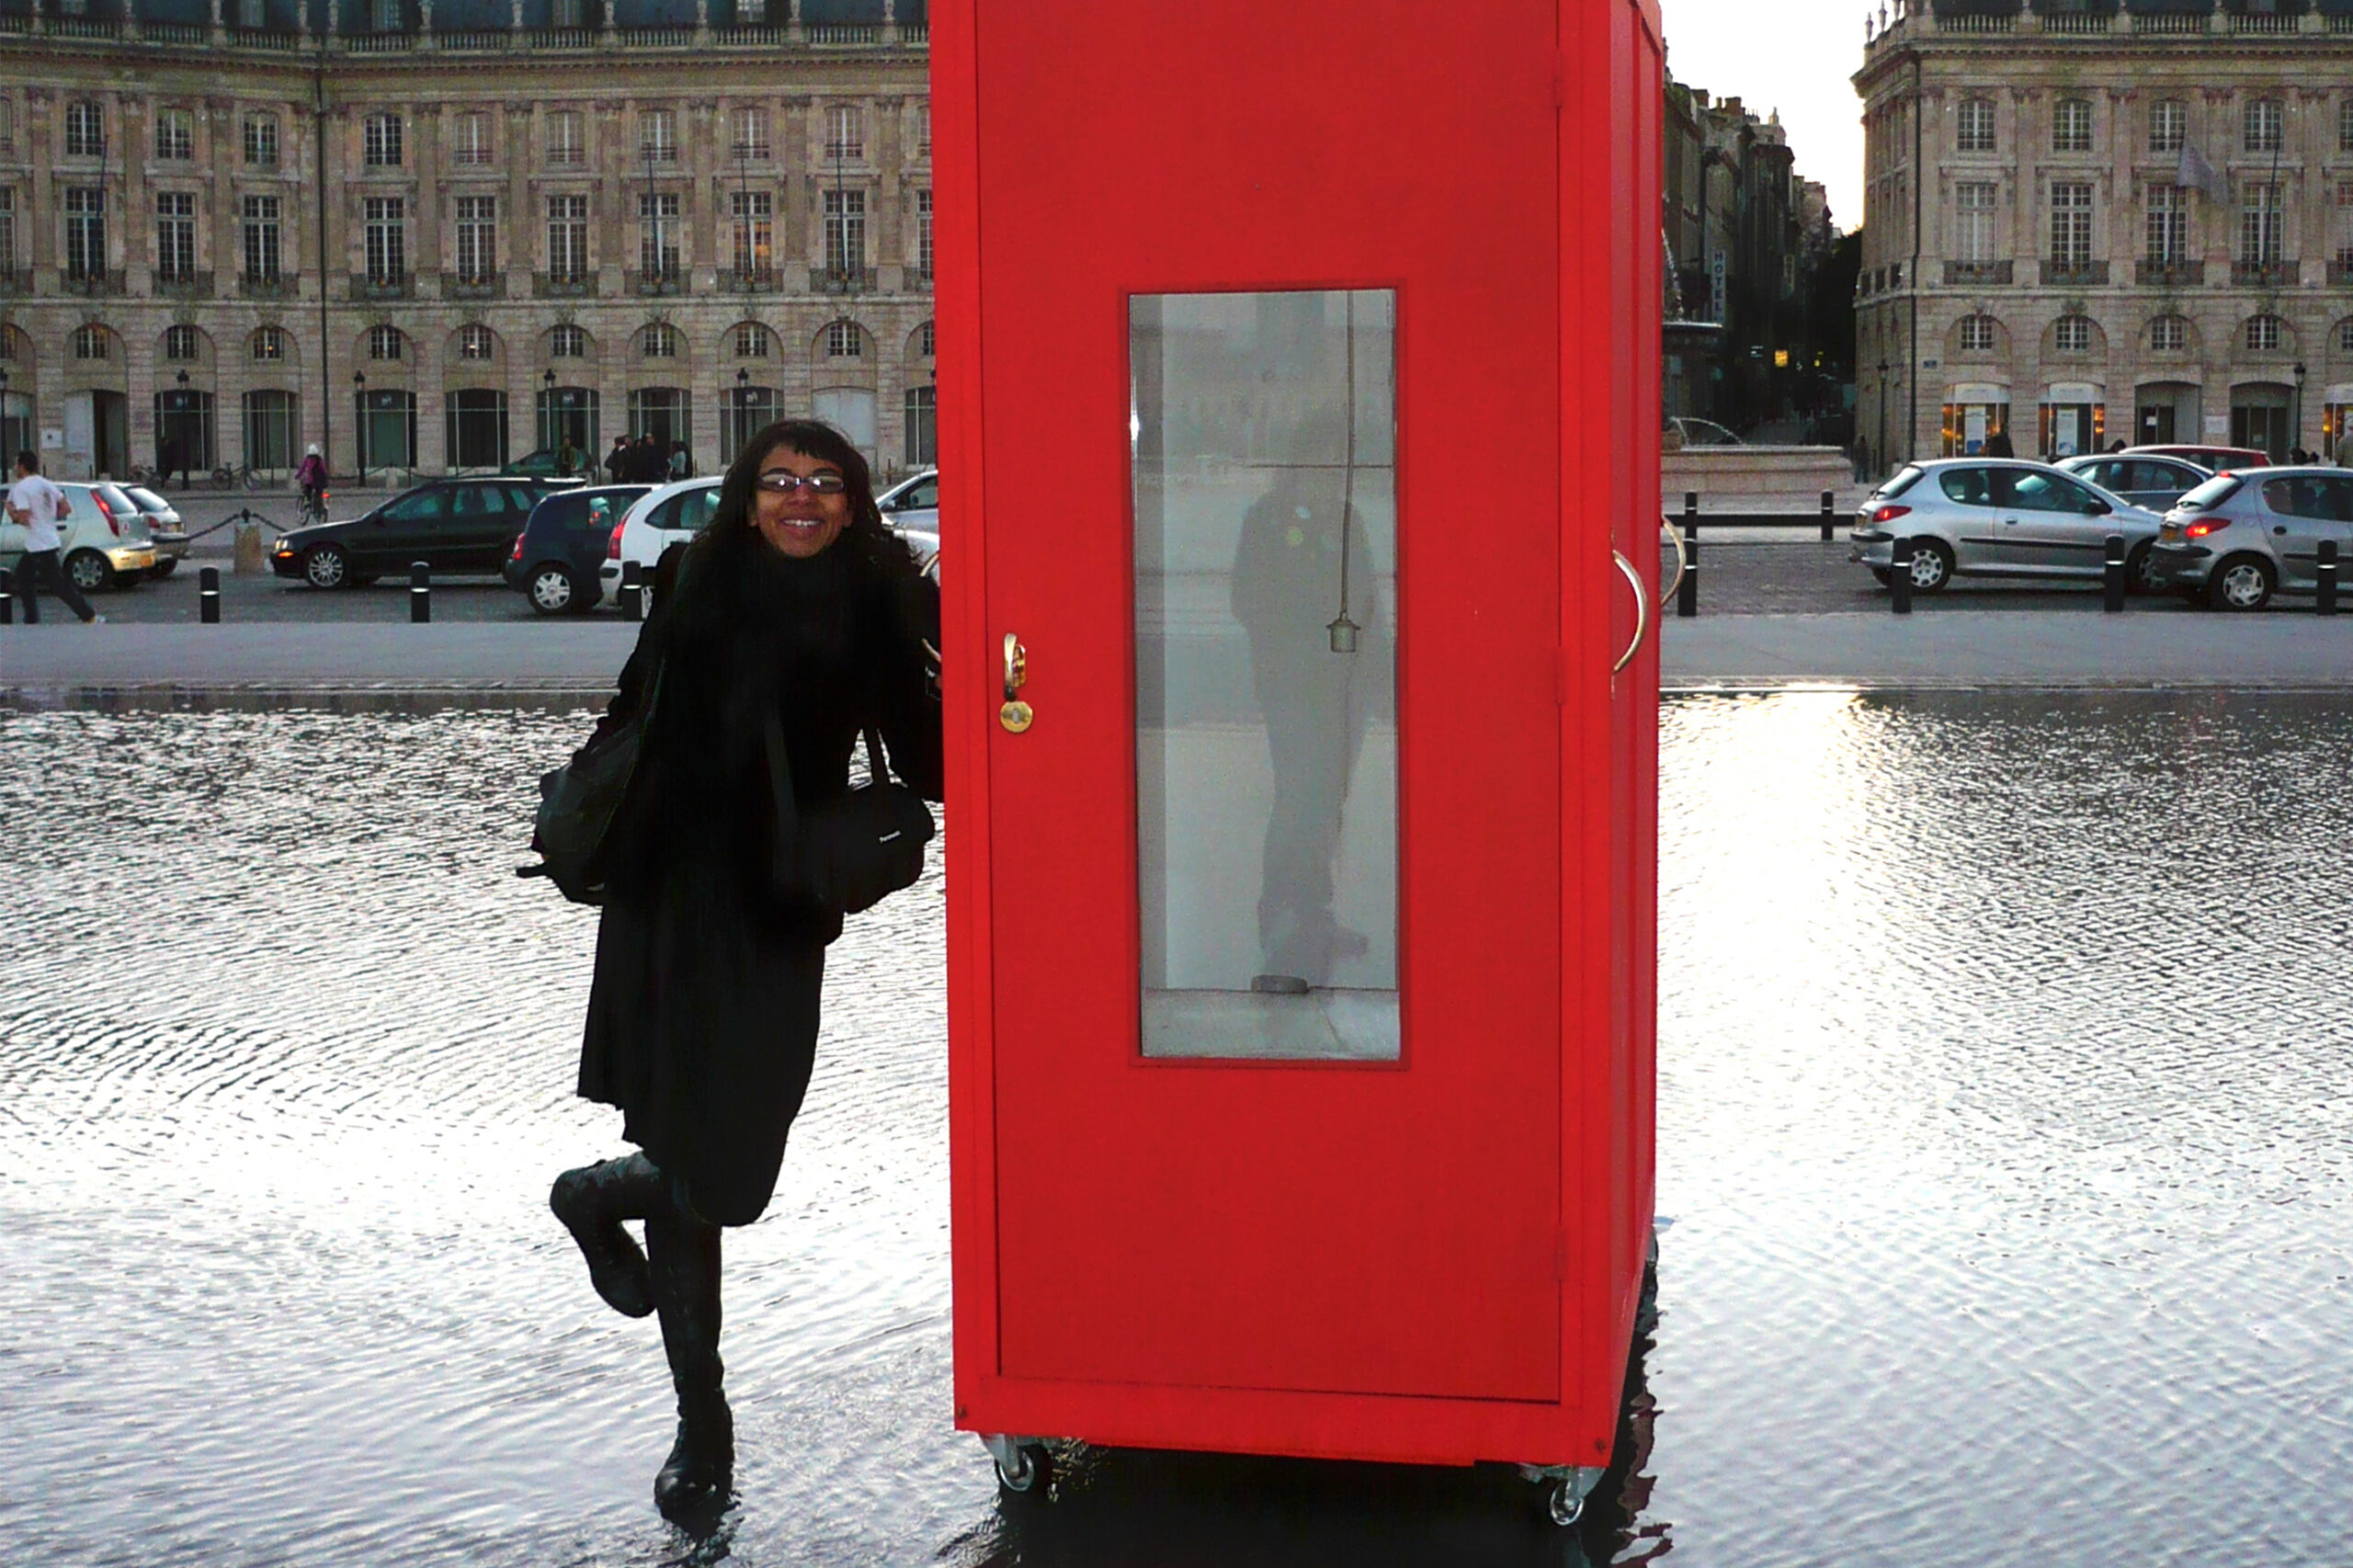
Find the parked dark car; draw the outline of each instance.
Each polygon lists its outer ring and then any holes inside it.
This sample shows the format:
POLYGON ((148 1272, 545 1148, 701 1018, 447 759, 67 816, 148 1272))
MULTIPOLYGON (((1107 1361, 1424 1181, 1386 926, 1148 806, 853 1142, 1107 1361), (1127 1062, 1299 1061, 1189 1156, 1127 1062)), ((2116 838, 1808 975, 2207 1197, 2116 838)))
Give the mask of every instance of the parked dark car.
POLYGON ((270 555, 274 572, 324 589, 362 585, 387 573, 404 573, 414 562, 423 562, 438 574, 501 574, 517 534, 538 502, 560 485, 555 482, 489 477, 435 480, 404 491, 356 518, 298 528, 278 540, 270 555))
POLYGON ((542 614, 579 613, 592 608, 603 597, 598 572, 608 554, 613 531, 631 503, 654 487, 639 483, 570 489, 547 495, 533 508, 504 566, 506 581, 542 614))
POLYGON ((594 477, 579 451, 575 450, 573 459, 573 468, 567 472, 560 466, 560 449, 542 448, 506 463, 499 472, 502 476, 552 480, 573 483, 594 477))

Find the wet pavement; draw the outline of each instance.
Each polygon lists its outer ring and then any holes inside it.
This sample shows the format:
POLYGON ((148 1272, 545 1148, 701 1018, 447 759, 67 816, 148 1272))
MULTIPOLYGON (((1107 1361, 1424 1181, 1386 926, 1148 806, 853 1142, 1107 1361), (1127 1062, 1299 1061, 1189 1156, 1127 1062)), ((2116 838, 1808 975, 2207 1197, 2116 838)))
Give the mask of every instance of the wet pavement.
POLYGON ((1018 1564, 2343 1564, 2353 1437, 2353 1017, 2342 1003, 2344 803, 2353 699, 2322 696, 1978 694, 1684 697, 1664 719, 1660 1314, 1622 1463, 1579 1533, 1535 1523, 1531 1497, 1506 1476, 1085 1450, 1045 1507, 1001 1506, 978 1443, 950 1430, 940 900, 937 877, 860 920, 832 954, 819 1072, 768 1215, 728 1238, 725 1353, 740 1425, 742 1503, 718 1536, 696 1542, 660 1523, 648 1495, 672 1419, 654 1327, 604 1312, 543 1199, 557 1169, 619 1150, 616 1116, 569 1096, 594 919, 514 876, 535 777, 579 738, 585 715, 449 710, 411 714, 0 712, 0 867, 13 919, 0 1025, 0 1215, 9 1238, 11 1324, 0 1349, 0 1557, 12 1563, 1018 1564))

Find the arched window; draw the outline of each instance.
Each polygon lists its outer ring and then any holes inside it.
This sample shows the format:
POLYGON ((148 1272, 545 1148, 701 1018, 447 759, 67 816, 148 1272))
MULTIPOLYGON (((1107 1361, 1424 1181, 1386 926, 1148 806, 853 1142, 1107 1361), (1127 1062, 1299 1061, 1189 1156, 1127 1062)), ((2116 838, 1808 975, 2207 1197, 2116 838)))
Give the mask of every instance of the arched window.
POLYGON ((827 358, 851 358, 863 357, 863 334, 857 323, 844 317, 832 323, 826 327, 824 353, 827 358))
POLYGON ((649 324, 643 331, 641 340, 642 354, 645 358, 674 358, 678 357, 680 338, 676 328, 668 323, 656 323, 649 324))
POLYGON ((110 359, 110 333, 104 326, 94 324, 87 324, 75 329, 73 337, 73 353, 75 360, 98 361, 110 359))
POLYGON ((565 324, 553 327, 549 334, 549 351, 551 358, 585 358, 588 351, 588 339, 585 329, 575 324, 565 324))
POLYGON ((2284 324, 2279 316, 2266 313, 2249 317, 2245 329, 2245 342, 2247 351, 2256 353, 2275 353, 2279 351, 2284 339, 2284 324))
POLYGON ((2338 347, 2341 353, 2353 354, 2353 318, 2339 324, 2337 335, 2338 347))
POLYGON ((931 358, 936 357, 936 341, 935 322, 926 321, 918 328, 916 351, 919 358, 931 358))
POLYGON ((201 340, 198 328, 188 324, 176 324, 166 329, 164 340, 164 357, 167 362, 191 362, 200 358, 201 340))
POLYGON ((1981 312, 1961 319, 1959 324, 1959 349, 1965 353, 1992 353, 1998 347, 1998 330, 1996 322, 1992 316, 1981 312))
POLYGON ((480 361, 492 359, 495 356, 496 339, 490 328, 481 324, 466 324, 460 328, 458 335, 458 351, 460 359, 480 361))
POLYGON ((388 324, 379 324, 369 328, 366 340, 368 358, 372 361, 396 361, 404 358, 404 343, 403 335, 398 328, 388 324))
POLYGON ((262 326, 256 331, 251 339, 251 358, 257 362, 280 362, 286 358, 286 338, 282 329, 276 326, 262 326))
POLYGON ((2079 314, 2070 314, 2059 318, 2053 327, 2053 344, 2056 350, 2064 353, 2087 353, 2093 348, 2095 335, 2094 324, 2088 317, 2079 314))
POLYGON ((756 324, 745 324, 736 327, 734 335, 734 351, 737 358, 768 358, 770 335, 766 328, 756 324))
POLYGON ((2150 324, 2149 341, 2151 351, 2157 353, 2179 353, 2187 350, 2188 338, 2188 324, 2187 318, 2177 314, 2157 317, 2150 324))

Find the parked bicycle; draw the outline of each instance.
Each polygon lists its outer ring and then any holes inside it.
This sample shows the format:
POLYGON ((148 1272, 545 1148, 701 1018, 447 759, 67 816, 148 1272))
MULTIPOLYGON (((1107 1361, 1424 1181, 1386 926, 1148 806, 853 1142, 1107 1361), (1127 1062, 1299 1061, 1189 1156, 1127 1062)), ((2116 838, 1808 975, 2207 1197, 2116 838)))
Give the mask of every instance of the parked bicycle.
POLYGON ((224 464, 213 468, 211 477, 217 488, 227 489, 241 482, 246 490, 261 489, 267 482, 267 475, 248 463, 224 464))

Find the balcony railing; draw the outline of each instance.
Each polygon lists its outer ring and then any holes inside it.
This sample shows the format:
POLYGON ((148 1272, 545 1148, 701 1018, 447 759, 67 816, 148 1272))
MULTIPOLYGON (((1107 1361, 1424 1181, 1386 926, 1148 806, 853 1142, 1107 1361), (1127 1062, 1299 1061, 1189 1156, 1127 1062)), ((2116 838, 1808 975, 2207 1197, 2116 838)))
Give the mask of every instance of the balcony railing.
POLYGON ((516 35, 517 41, 516 47, 528 50, 570 51, 594 49, 599 44, 599 35, 593 29, 568 28, 562 28, 529 29, 516 35))
POLYGON ((502 52, 508 51, 517 35, 508 29, 472 29, 440 34, 435 40, 436 48, 445 51, 502 52))
POLYGON ((503 274, 492 274, 472 277, 457 274, 450 274, 444 277, 442 289, 443 298, 457 300, 499 300, 506 297, 506 279, 503 274))
POLYGON ((881 43, 882 29, 879 24, 812 24, 804 28, 804 38, 809 44, 816 46, 872 46, 881 43))
POLYGON ((2115 19, 2111 15, 2086 13, 2049 13, 2040 17, 2043 33, 2058 35, 2107 35, 2113 30, 2115 19))
POLYGON ((2142 259, 2136 266, 2136 281, 2146 287, 2198 287, 2203 285, 2205 267, 2203 260, 2142 259))
POLYGON ((415 35, 404 32, 380 32, 342 36, 341 44, 344 51, 350 53, 394 53, 413 51, 415 46, 415 35))
POLYGON ((304 49, 312 40, 300 31, 233 28, 228 31, 228 40, 234 47, 269 51, 296 52, 304 49))
POLYGON ((810 272, 810 290, 823 294, 845 295, 873 291, 878 284, 878 271, 872 268, 858 269, 815 268, 810 272))
POLYGON ((597 291, 597 280, 594 272, 583 272, 578 274, 539 272, 534 274, 533 297, 539 299, 560 299, 594 297, 597 291))
POLYGON ((281 301, 295 299, 298 294, 298 276, 292 273, 280 273, 275 276, 240 275, 237 282, 239 295, 246 299, 281 301))
POLYGON ((2243 261, 2233 263, 2233 282, 2234 287, 2285 287, 2295 281, 2296 263, 2285 261, 2243 261))
POLYGON ((694 29, 690 28, 621 28, 617 35, 623 47, 680 49, 690 48, 695 40, 694 29))
POLYGON ((2047 287, 2068 286, 2105 286, 2109 280, 2109 263, 2105 261, 2074 262, 2045 260, 2040 266, 2041 283, 2047 287))
POLYGON ((2017 17, 2013 15, 1966 14, 1938 15, 1935 17, 1937 28, 1939 32, 1975 34, 2007 34, 2016 30, 2017 17))
POLYGON ((714 35, 718 42, 725 45, 770 47, 780 46, 788 40, 786 28, 764 25, 747 24, 722 27, 716 29, 714 35))
POLYGON ((69 272, 60 275, 59 285, 62 292, 72 295, 89 297, 119 296, 126 292, 125 273, 120 269, 101 272, 78 273, 69 272))
POLYGON ((357 277, 349 279, 349 297, 357 301, 407 300, 414 297, 415 278, 413 273, 386 277, 357 277))
POLYGON ((651 297, 683 296, 688 292, 688 277, 684 267, 651 270, 625 269, 625 290, 631 294, 651 297))
POLYGON ((1980 261, 1947 260, 1944 269, 1944 283, 1949 287, 1970 285, 2011 285, 2014 280, 2014 261, 2006 259, 1980 261))
MULTIPOLYGON (((470 28, 434 32, 388 31, 327 34, 271 28, 222 28, 172 22, 142 22, 132 26, 113 17, 38 16, 0 12, 0 38, 10 36, 125 43, 133 47, 182 49, 208 47, 217 39, 232 49, 287 53, 318 51, 354 55, 404 54, 420 51, 485 53, 597 50, 614 44, 628 49, 681 51, 710 46, 774 49, 796 42, 792 28, 763 24, 725 25, 704 29, 686 27, 620 28, 611 33, 590 28, 470 28)), ((926 26, 816 23, 800 28, 797 42, 813 49, 928 49, 926 26)), ((2001 23, 1965 30, 2009 31, 2008 17, 1947 18, 1944 30, 1959 30, 1963 23, 2001 23)))
POLYGON ((2234 34, 2251 35, 2293 34, 2299 30, 2301 17, 2293 14, 2268 14, 2249 12, 2229 14, 2229 31, 2234 34))
POLYGON ((159 271, 153 276, 152 290, 154 296, 193 300, 210 300, 214 294, 215 274, 210 271, 194 271, 179 274, 167 274, 159 271))
POLYGON ((772 267, 745 269, 722 269, 717 275, 717 288, 722 293, 757 294, 779 292, 781 287, 780 276, 772 267))
POLYGON ((155 44, 195 45, 209 43, 211 36, 209 27, 183 24, 145 21, 141 24, 141 36, 143 41, 155 44))

